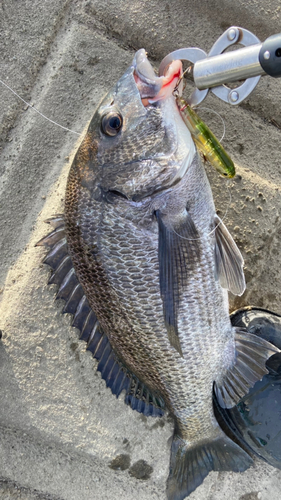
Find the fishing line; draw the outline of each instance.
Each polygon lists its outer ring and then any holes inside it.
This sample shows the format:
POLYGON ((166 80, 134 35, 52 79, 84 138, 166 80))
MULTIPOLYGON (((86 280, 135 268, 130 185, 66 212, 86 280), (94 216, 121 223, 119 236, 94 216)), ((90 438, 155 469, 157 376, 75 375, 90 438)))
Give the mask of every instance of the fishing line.
POLYGON ((206 110, 215 113, 220 119, 223 125, 223 134, 219 142, 222 142, 225 136, 226 129, 225 124, 225 122, 221 115, 216 111, 210 108, 206 107, 203 107, 199 106, 201 107, 196 107, 196 112, 198 108, 200 110, 206 110))
POLYGON ((42 113, 31 104, 26 101, 19 95, 10 87, 5 83, 1 80, 0 79, 0 83, 6 87, 7 88, 22 101, 29 107, 39 114, 40 115, 45 119, 55 125, 63 129, 79 136, 82 134, 80 133, 79 133, 66 127, 65 127, 49 118, 45 115, 42 113))
MULTIPOLYGON (((61 125, 48 117, 42 113, 36 108, 31 104, 26 101, 10 87, 4 82, 0 78, 0 83, 10 90, 12 93, 28 106, 49 122, 63 129, 79 136, 82 134, 61 125)), ((223 217, 220 221, 215 227, 215 228, 208 233, 207 236, 210 236, 225 219, 227 215, 228 211, 230 205, 232 200, 231 193, 228 183, 227 184, 227 189, 229 193, 229 202, 227 208, 223 217)), ((203 109, 213 112, 219 116, 223 124, 224 129, 222 138, 221 138, 220 142, 222 141, 225 135, 225 123, 223 119, 219 113, 209 108, 205 108, 201 107, 203 109)), ((204 235, 198 238, 189 239, 179 234, 172 228, 172 231, 179 237, 186 240, 190 241, 194 241, 198 240, 203 239, 204 235)), ((179 82, 176 88, 177 88, 180 82, 179 82)), ((189 67, 188 69, 184 72, 188 71, 189 67)))
MULTIPOLYGON (((227 187, 226 185, 229 195, 229 202, 223 217, 219 222, 206 236, 207 237, 214 233, 216 230, 221 224, 225 219, 227 215, 230 205, 232 201, 232 197, 231 192, 229 185, 230 179, 226 181, 227 187)), ((171 224, 171 230, 179 237, 185 240, 190 241, 196 241, 201 240, 206 237, 205 236, 201 236, 197 238, 187 238, 177 233, 171 224)), ((168 221, 171 222, 168 214, 168 221)))

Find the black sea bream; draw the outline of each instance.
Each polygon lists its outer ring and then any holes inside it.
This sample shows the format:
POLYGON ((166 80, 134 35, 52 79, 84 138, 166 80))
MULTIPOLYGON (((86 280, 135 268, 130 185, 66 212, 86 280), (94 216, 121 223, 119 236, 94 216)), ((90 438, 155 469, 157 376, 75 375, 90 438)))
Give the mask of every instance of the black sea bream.
POLYGON ((214 416, 212 400, 213 388, 221 406, 229 408, 235 405, 254 383, 266 373, 265 361, 279 349, 259 338, 232 327, 229 319, 228 290, 241 296, 245 288, 242 256, 225 226, 216 215, 210 186, 190 134, 181 117, 172 92, 180 74, 181 64, 178 60, 170 69, 166 77, 156 77, 143 50, 139 50, 128 70, 100 104, 91 121, 88 130, 71 166, 67 185, 64 216, 59 216, 50 221, 55 231, 39 242, 51 248, 45 260, 54 270, 50 282, 59 284, 58 297, 66 300, 65 311, 74 314, 74 323, 81 331, 81 338, 87 341, 88 348, 99 361, 98 368, 114 394, 118 396, 122 390, 126 391, 125 402, 146 415, 161 416, 167 409, 175 420, 167 494, 170 500, 184 499, 197 487, 211 470, 245 471, 253 460, 223 433, 214 416))

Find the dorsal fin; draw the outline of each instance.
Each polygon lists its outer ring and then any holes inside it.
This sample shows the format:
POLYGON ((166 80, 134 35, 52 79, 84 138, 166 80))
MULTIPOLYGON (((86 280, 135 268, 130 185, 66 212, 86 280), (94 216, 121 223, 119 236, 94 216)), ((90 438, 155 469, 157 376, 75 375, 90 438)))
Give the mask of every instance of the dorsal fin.
POLYGON ((58 284, 56 298, 65 300, 63 312, 73 314, 73 320, 72 325, 80 330, 80 339, 87 343, 87 350, 91 351, 98 364, 97 368, 101 373, 102 378, 106 381, 106 385, 111 388, 112 393, 118 398, 122 391, 126 390, 125 402, 133 409, 147 416, 163 416, 165 404, 161 397, 155 397, 147 387, 132 373, 123 365, 117 357, 99 323, 94 312, 91 308, 76 275, 68 250, 64 227, 65 227, 63 215, 58 215, 45 221, 53 226, 53 231, 38 242, 36 246, 46 246, 49 250, 43 262, 49 265, 53 271, 48 282, 58 284))

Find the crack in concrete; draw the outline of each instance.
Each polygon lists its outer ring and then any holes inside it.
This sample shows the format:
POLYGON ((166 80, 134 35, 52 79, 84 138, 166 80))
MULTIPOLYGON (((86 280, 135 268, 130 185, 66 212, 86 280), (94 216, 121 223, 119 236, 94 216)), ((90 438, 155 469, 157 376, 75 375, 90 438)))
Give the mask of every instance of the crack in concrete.
POLYGON ((24 496, 26 496, 26 500, 65 500, 61 497, 55 496, 35 489, 29 488, 23 486, 19 483, 9 479, 0 476, 0 497, 5 498, 5 500, 24 500, 24 496), (3 494, 6 497, 2 497, 3 494))

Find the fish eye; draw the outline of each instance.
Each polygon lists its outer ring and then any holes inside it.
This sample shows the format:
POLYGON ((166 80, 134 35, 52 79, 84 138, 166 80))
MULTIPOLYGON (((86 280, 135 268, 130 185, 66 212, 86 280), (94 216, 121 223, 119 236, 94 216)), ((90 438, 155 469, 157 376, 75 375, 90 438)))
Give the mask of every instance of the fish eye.
POLYGON ((121 129, 123 124, 123 120, 121 115, 117 112, 115 111, 111 111, 103 116, 101 122, 101 128, 104 133, 109 136, 115 136, 119 133, 121 129))

